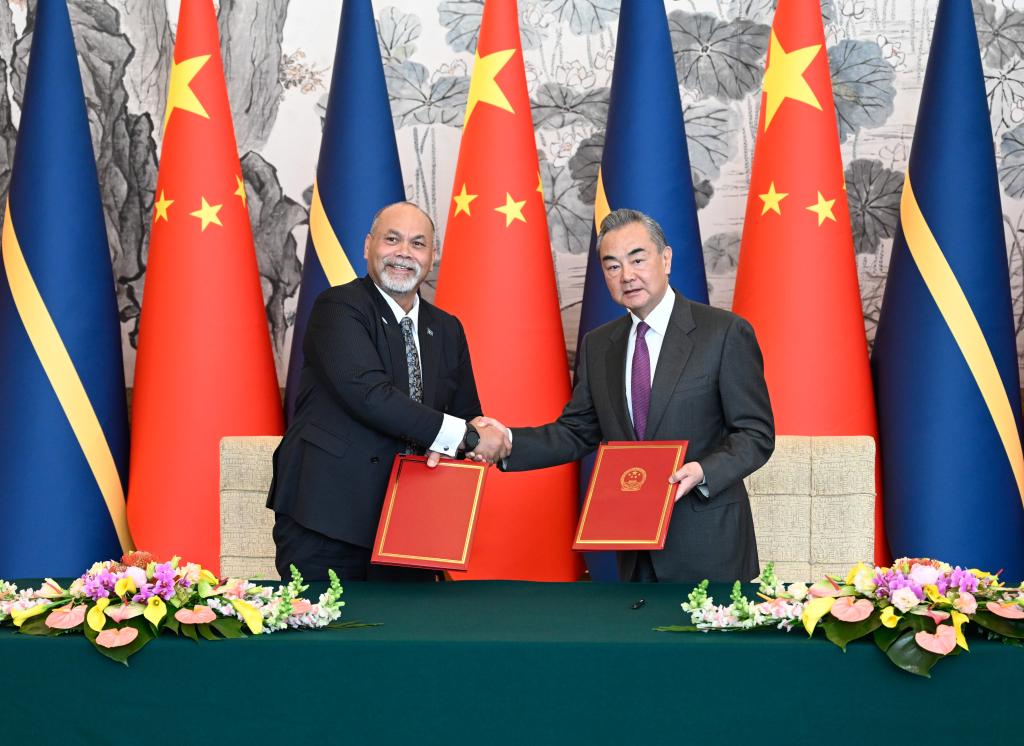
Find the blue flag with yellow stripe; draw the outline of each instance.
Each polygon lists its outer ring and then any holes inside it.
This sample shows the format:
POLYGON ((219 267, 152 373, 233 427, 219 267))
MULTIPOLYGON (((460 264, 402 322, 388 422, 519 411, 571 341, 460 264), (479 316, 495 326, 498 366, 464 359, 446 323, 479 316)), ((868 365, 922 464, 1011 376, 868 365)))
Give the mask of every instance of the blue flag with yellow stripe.
POLYGON ((328 287, 343 284, 367 272, 362 248, 373 216, 384 205, 406 199, 374 17, 370 0, 344 0, 332 78, 310 212, 309 229, 286 384, 285 410, 287 420, 293 415, 303 361, 302 342, 315 298, 328 287))
POLYGON ((131 544, 124 510, 128 447, 125 388, 114 280, 80 73, 66 4, 61 0, 38 1, 20 124, 2 233, 3 275, 0 279, 0 442, 0 578, 78 575, 94 561, 119 557, 131 544))
MULTIPOLYGON (((624 0, 621 4, 605 144, 598 178, 594 226, 585 279, 578 340, 593 329, 622 315, 625 311, 610 298, 596 250, 596 232, 609 212, 619 208, 637 209, 651 216, 660 224, 673 251, 670 285, 692 300, 708 303, 707 286, 678 81, 664 3, 644 0, 624 0)), ((617 577, 612 553, 586 553, 586 560, 592 579, 613 580, 617 577)), ((581 463, 581 495, 588 485, 593 463, 592 455, 581 463)))
POLYGON ((996 571, 1003 567, 1005 579, 1014 583, 1024 578, 1024 464, 1022 455, 1020 382, 999 189, 983 75, 971 3, 942 1, 939 5, 901 206, 900 227, 895 238, 872 360, 875 376, 884 484, 886 528, 893 556, 933 557, 956 564, 996 571))

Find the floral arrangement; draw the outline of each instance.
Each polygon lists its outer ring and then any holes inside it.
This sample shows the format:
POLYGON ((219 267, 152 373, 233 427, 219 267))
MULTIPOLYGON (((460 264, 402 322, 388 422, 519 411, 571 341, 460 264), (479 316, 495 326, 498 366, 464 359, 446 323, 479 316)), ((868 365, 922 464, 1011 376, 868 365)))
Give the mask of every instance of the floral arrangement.
POLYGON ((65 589, 50 577, 37 589, 21 589, 0 579, 0 626, 12 625, 23 634, 54 636, 71 632, 82 632, 101 654, 122 663, 165 630, 198 641, 241 637, 275 632, 280 630, 364 626, 356 623, 337 624, 345 602, 341 600, 342 588, 335 573, 330 571, 330 586, 314 603, 300 595, 308 588, 295 566, 291 566, 292 580, 274 589, 238 579, 220 580, 200 565, 182 562, 178 556, 161 563, 147 552, 133 552, 116 561, 97 562, 65 589))
POLYGON ((844 578, 828 577, 809 586, 800 582, 785 585, 778 580, 770 563, 755 581, 759 583, 757 602, 744 597, 739 581, 735 582, 728 605, 718 605, 707 593, 708 583, 706 579, 689 594, 681 609, 690 616, 691 625, 656 628, 660 631, 727 631, 773 628, 788 631, 801 624, 809 636, 821 628, 828 639, 845 651, 846 644, 869 635, 894 664, 905 671, 925 677, 939 660, 969 649, 966 632, 973 628, 979 635, 1018 645, 1024 640, 1024 587, 1006 587, 996 574, 958 567, 934 560, 902 558, 885 568, 857 563, 844 578))

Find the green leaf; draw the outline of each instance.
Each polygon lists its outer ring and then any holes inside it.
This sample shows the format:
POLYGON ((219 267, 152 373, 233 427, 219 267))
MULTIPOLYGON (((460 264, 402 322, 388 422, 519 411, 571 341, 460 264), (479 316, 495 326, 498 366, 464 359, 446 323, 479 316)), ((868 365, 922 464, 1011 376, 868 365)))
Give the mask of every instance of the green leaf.
POLYGON ((942 656, 925 650, 916 644, 915 637, 916 632, 912 629, 906 629, 889 647, 886 653, 892 662, 900 668, 910 673, 920 676, 930 678, 930 670, 942 656))
POLYGON ((174 633, 175 635, 179 635, 179 631, 180 623, 177 619, 171 616, 163 623, 163 628, 167 629, 174 633))
POLYGON ((889 628, 881 626, 875 630, 873 635, 875 643, 883 652, 887 652, 892 644, 902 633, 906 628, 902 621, 894 628, 889 628))
POLYGON ((213 586, 209 583, 205 581, 199 581, 197 585, 197 589, 200 597, 204 599, 210 597, 214 595, 213 590, 213 586))
POLYGON ((827 638, 845 652, 847 644, 852 641, 863 637, 873 632, 881 626, 880 612, 876 610, 867 618, 859 622, 847 622, 831 617, 824 620, 823 625, 827 638))
POLYGON ((675 625, 673 626, 663 626, 654 628, 655 631, 664 632, 693 632, 700 631, 697 626, 689 625, 675 625))
POLYGON ((209 623, 200 624, 195 626, 200 636, 207 640, 215 641, 223 639, 214 632, 209 623))
POLYGON ((195 625, 191 624, 182 623, 180 626, 180 630, 183 635, 188 638, 198 643, 198 635, 195 628, 195 625))
POLYGON ((65 631, 59 630, 48 627, 45 622, 48 615, 47 613, 27 619, 19 629, 20 633, 35 636, 56 636, 65 631))
POLYGON ((1002 636, 1014 639, 1024 639, 1024 622, 1007 619, 998 616, 986 610, 979 609, 970 619, 983 628, 1002 636))
POLYGON ((99 653, 112 660, 127 666, 127 659, 155 638, 151 625, 140 617, 127 622, 122 626, 135 628, 139 633, 135 640, 129 644, 118 648, 107 648, 100 645, 96 642, 98 633, 93 630, 86 624, 83 629, 86 637, 99 653))
POLYGON ((241 621, 235 618, 219 617, 210 623, 213 628, 224 637, 228 639, 236 639, 245 637, 245 635, 241 630, 241 621))
POLYGON ((383 626, 381 623, 366 623, 355 621, 348 621, 344 622, 335 622, 325 626, 321 629, 331 629, 336 630, 345 629, 362 628, 383 626))

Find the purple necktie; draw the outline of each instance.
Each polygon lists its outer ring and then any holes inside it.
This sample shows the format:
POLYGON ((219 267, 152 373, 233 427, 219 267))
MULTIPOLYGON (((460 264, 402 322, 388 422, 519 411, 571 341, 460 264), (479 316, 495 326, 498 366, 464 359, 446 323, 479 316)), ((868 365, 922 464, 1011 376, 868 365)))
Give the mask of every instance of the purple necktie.
POLYGON ((632 360, 631 377, 631 395, 634 430, 637 440, 644 440, 649 412, 651 387, 651 376, 650 357, 645 335, 650 327, 646 323, 641 321, 637 326, 635 347, 632 360))

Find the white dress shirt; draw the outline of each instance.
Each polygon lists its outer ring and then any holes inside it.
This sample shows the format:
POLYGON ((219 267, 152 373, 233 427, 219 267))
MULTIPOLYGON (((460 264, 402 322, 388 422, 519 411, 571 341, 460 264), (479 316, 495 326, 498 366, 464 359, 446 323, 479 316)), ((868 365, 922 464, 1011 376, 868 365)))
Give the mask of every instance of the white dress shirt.
MULTIPOLYGON (((466 422, 462 419, 443 412, 443 421, 440 429, 433 442, 428 448, 432 451, 436 451, 450 457, 454 457, 466 434, 466 422)), ((413 338, 420 361, 422 379, 422 358, 418 333, 419 296, 415 294, 412 308, 408 313, 388 294, 379 287, 375 285, 394 314, 396 321, 401 325, 402 320, 407 317, 411 319, 413 327, 413 338)))

